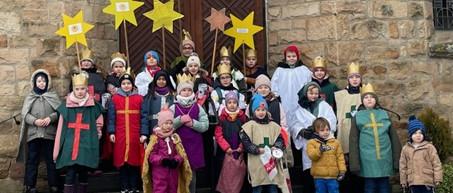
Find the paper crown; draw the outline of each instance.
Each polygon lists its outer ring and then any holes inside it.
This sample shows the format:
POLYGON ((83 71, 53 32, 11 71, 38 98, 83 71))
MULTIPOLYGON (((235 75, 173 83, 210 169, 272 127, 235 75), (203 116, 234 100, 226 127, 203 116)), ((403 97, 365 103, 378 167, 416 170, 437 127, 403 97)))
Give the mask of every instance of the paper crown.
POLYGON ((82 51, 82 61, 85 60, 87 60, 93 63, 94 63, 94 61, 91 56, 92 53, 90 49, 86 48, 83 48, 82 51))
POLYGON ((363 87, 362 85, 361 92, 362 96, 363 95, 367 93, 374 93, 375 95, 375 91, 373 87, 369 82, 367 85, 366 83, 363 87))
POLYGON ((318 56, 314 58, 312 65, 313 68, 326 68, 327 66, 327 61, 324 57, 320 56, 318 56))
POLYGON ((180 74, 177 74, 177 78, 178 84, 185 82, 193 82, 193 78, 192 75, 184 73, 180 74))
POLYGON ((257 53, 255 49, 248 49, 246 53, 246 56, 247 58, 251 57, 255 57, 256 58, 257 57, 257 53))
POLYGON ((88 86, 88 79, 89 75, 85 72, 83 71, 79 73, 72 76, 72 83, 73 87, 78 86, 88 86))
POLYGON ((112 60, 116 58, 120 58, 126 61, 127 59, 127 57, 123 54, 119 52, 116 52, 112 54, 111 57, 112 60))
POLYGON ((230 57, 229 50, 228 51, 227 47, 223 46, 222 47, 220 50, 220 57, 230 57))
POLYGON ((357 64, 353 62, 349 64, 348 67, 348 76, 352 74, 360 74, 360 68, 359 64, 357 64))
POLYGON ((231 66, 226 64, 219 64, 217 67, 217 73, 218 75, 225 74, 231 74, 231 66))
POLYGON ((184 37, 183 40, 192 40, 192 38, 189 32, 184 29, 183 30, 184 37))

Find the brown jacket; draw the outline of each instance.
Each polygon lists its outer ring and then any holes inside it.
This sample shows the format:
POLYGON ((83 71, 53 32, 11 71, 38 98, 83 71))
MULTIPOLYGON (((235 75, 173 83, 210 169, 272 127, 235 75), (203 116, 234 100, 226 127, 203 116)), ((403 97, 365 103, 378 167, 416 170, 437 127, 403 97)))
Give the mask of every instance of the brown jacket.
POLYGON ((346 170, 344 155, 339 141, 332 137, 327 140, 326 145, 330 147, 331 149, 322 153, 321 154, 320 147, 322 142, 317 139, 312 139, 308 141, 307 146, 307 154, 312 161, 311 175, 315 178, 336 178, 340 173, 345 174, 346 170))
POLYGON ((403 148, 401 153, 400 162, 400 184, 417 185, 421 185, 434 186, 436 182, 442 182, 442 166, 435 147, 431 143, 424 141, 416 148, 410 143, 406 144, 403 148))

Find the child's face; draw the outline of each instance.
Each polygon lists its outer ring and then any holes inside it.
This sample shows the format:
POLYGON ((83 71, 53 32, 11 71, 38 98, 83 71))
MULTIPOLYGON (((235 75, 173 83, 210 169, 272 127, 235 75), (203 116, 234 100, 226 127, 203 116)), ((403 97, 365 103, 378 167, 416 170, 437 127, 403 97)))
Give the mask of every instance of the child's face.
POLYGON ((124 73, 125 71, 125 65, 121 62, 115 62, 113 65, 112 69, 114 73, 118 75, 124 73))
POLYGON ((157 66, 157 61, 153 56, 149 54, 148 56, 147 54, 147 66, 153 66, 151 67, 157 66))
POLYGON ((166 87, 167 83, 165 78, 164 76, 160 76, 160 78, 159 76, 156 82, 157 87, 164 88, 162 87, 166 87))
POLYGON ((317 132, 317 133, 321 138, 326 139, 328 138, 330 134, 330 130, 328 126, 324 126, 326 127, 320 128, 319 129, 317 132))
POLYGON ((76 98, 81 99, 82 99, 86 96, 87 92, 87 87, 85 86, 74 86, 73 89, 74 94, 76 98))
POLYGON ((233 112, 235 112, 237 109, 238 105, 237 101, 233 100, 228 100, 226 106, 228 111, 233 112))
POLYGON ((229 86, 230 85, 232 80, 231 78, 232 78, 230 74, 221 74, 219 78, 220 80, 221 85, 225 87, 229 86))
POLYGON ((172 120, 168 120, 164 122, 161 126, 162 131, 166 133, 172 130, 173 128, 173 122, 172 120))
POLYGON ((93 67, 93 64, 90 62, 92 61, 84 60, 82 61, 81 62, 81 68, 84 69, 89 69, 93 67))
POLYGON ((354 74, 350 76, 349 75, 348 80, 349 84, 354 87, 358 87, 361 83, 361 76, 357 74, 354 74))
POLYGON ((269 95, 270 91, 270 88, 266 85, 261 85, 257 88, 257 92, 261 95, 265 97, 268 95, 269 95))
POLYGON ((45 78, 41 76, 38 76, 36 80, 36 85, 39 89, 44 90, 46 87, 47 83, 45 78))
POLYGON ((191 96, 193 92, 192 89, 188 88, 185 88, 181 90, 179 94, 183 97, 187 97, 191 96))
POLYGON ((191 56, 191 55, 193 52, 194 51, 192 46, 188 44, 187 44, 183 46, 182 51, 183 55, 187 57, 191 56))
POLYGON ((374 108, 376 104, 376 100, 374 96, 370 94, 366 94, 363 99, 363 105, 368 109, 374 108))
POLYGON ((230 65, 231 63, 230 59, 228 58, 230 57, 222 57, 220 63, 223 64, 230 65))
POLYGON ((312 102, 316 101, 319 97, 319 89, 316 87, 312 86, 308 88, 307 96, 308 100, 312 102))
POLYGON ((199 65, 195 63, 190 63, 192 64, 188 64, 188 70, 190 73, 191 74, 194 76, 198 73, 199 69, 199 65))
POLYGON ((324 68, 314 68, 313 71, 314 77, 319 80, 325 79, 323 78, 326 76, 326 72, 324 68))
POLYGON ((123 91, 128 92, 132 90, 133 88, 132 84, 130 80, 125 79, 125 81, 124 79, 121 83, 121 87, 123 91))
POLYGON ((247 67, 249 68, 253 68, 257 63, 257 61, 256 57, 247 57, 246 62, 247 67))
POLYGON ((297 56, 295 52, 291 52, 289 50, 286 54, 286 62, 291 65, 295 64, 297 61, 297 56))
POLYGON ((255 116, 259 119, 264 119, 267 114, 267 110, 262 106, 261 106, 255 110, 255 116))
POLYGON ((421 130, 417 130, 411 137, 411 138, 414 143, 421 143, 424 139, 424 138, 423 134, 421 130))

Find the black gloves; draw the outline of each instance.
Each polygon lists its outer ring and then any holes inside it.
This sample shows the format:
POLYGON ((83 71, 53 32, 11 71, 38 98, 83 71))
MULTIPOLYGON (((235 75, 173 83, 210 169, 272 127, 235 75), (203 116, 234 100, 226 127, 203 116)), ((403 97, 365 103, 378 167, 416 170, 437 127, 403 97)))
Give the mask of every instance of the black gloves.
POLYGON ((170 158, 163 158, 162 161, 162 166, 172 169, 173 169, 177 168, 179 163, 178 162, 177 160, 170 158))

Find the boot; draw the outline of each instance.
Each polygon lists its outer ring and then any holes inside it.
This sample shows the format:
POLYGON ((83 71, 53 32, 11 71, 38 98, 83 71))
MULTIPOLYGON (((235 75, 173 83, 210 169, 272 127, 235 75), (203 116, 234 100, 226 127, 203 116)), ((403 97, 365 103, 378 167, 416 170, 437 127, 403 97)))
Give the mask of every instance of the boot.
POLYGON ((75 189, 74 185, 70 185, 66 184, 64 186, 64 193, 76 193, 75 190, 75 189))
POLYGON ((58 191, 58 187, 54 186, 51 186, 49 190, 49 193, 61 193, 58 191))
POLYGON ((78 187, 77 188, 77 192, 75 193, 87 193, 88 185, 88 183, 79 183, 78 187))

